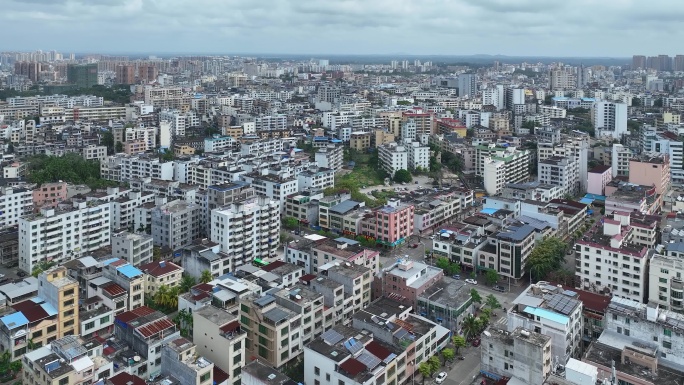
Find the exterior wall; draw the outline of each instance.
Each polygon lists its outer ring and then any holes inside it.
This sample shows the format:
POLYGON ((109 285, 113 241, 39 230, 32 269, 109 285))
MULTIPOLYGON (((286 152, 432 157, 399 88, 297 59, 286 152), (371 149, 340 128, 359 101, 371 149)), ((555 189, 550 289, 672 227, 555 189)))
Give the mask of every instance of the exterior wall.
POLYGON ((33 190, 33 204, 36 209, 43 207, 54 207, 59 203, 67 199, 67 182, 58 182, 56 183, 47 183, 33 190))
POLYGON ((650 186, 655 185, 656 193, 663 194, 669 190, 670 180, 670 170, 667 157, 664 158, 662 163, 641 162, 636 160, 630 160, 629 165, 629 182, 632 183, 645 186, 650 186))
POLYGON ((610 169, 609 169, 602 173, 596 173, 592 172, 588 173, 588 184, 587 193, 599 195, 604 195, 606 186, 612 178, 612 174, 610 169))

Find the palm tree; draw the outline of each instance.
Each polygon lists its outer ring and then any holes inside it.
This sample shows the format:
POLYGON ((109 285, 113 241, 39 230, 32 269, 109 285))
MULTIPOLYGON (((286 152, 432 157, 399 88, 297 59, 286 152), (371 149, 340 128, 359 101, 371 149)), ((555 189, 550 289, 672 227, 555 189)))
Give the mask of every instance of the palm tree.
POLYGON ((464 337, 460 335, 454 335, 452 339, 453 344, 456 349, 456 354, 459 354, 460 350, 460 348, 464 348, 466 345, 466 341, 464 337))
POLYGON ((173 286, 175 287, 171 287, 168 291, 168 300, 167 305, 168 307, 176 309, 178 306, 179 287, 177 286, 173 286))
POLYGON ((480 327, 480 323, 478 319, 471 314, 463 320, 462 327, 466 340, 470 336, 478 333, 480 327))
POLYGON ((199 281, 202 283, 208 283, 213 280, 213 277, 210 271, 208 270, 204 270, 201 274, 199 281))
POLYGON ((167 285, 161 285, 157 290, 154 296, 154 301, 156 305, 161 306, 166 306, 169 296, 169 289, 167 285))
POLYGON ((423 362, 419 364, 418 371, 422 376, 422 383, 424 384, 426 378, 430 378, 432 376, 433 372, 431 365, 427 362, 423 362))
POLYGON ((189 275, 185 274, 184 274, 180 283, 180 291, 181 293, 185 293, 189 291, 196 283, 196 282, 195 278, 189 275))

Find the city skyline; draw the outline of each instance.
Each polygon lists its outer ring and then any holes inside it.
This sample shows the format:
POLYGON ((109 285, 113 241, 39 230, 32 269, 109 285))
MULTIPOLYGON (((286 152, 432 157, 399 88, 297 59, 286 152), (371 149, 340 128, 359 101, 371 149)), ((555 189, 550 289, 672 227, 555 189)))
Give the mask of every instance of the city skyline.
POLYGON ((160 53, 181 52, 206 53, 336 54, 479 55, 585 57, 631 57, 638 45, 643 55, 675 54, 668 42, 684 36, 675 24, 680 15, 667 7, 664 1, 650 2, 647 10, 631 0, 618 9, 609 4, 594 4, 588 0, 570 3, 549 3, 527 0, 508 1, 488 0, 470 4, 464 1, 439 1, 418 5, 405 1, 396 2, 380 1, 365 3, 358 0, 324 2, 282 0, 273 2, 233 0, 218 5, 206 0, 195 2, 179 1, 109 0, 94 4, 76 0, 8 1, 0 18, 7 29, 21 32, 0 48, 4 50, 47 49, 75 52, 131 53, 156 52, 160 53))

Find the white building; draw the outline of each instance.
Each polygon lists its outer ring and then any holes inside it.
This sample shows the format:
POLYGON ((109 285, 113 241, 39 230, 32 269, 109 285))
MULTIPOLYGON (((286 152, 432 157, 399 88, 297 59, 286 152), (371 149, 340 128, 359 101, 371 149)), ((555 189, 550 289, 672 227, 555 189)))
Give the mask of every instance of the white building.
POLYGON ((257 195, 261 195, 278 202, 282 211, 284 211, 286 197, 297 192, 298 190, 298 178, 287 178, 271 174, 267 174, 268 170, 261 170, 248 174, 242 175, 241 179, 251 185, 257 195))
POLYGON ((231 203, 229 206, 212 210, 211 215, 211 240, 219 244, 222 252, 232 256, 235 267, 252 262, 255 258, 264 259, 275 255, 280 241, 280 220, 273 220, 280 217, 280 202, 260 196, 231 203))
POLYGON ((484 181, 484 187, 488 194, 495 195, 501 192, 505 184, 525 182, 529 177, 529 151, 526 150, 520 151, 510 147, 505 150, 497 151, 491 156, 485 157, 482 159, 478 159, 478 165, 482 167, 482 173, 484 181))
POLYGON ((612 174, 614 178, 618 176, 629 176, 629 170, 630 160, 635 156, 631 149, 620 144, 616 143, 612 145, 612 155, 611 159, 612 165, 612 174))
POLYGON ((576 160, 578 168, 580 187, 580 192, 586 192, 588 182, 589 142, 589 135, 583 132, 573 131, 569 136, 558 143, 538 143, 538 150, 537 159, 542 160, 553 156, 570 157, 576 160))
POLYGON ((519 327, 512 331, 507 331, 490 327, 482 334, 481 363, 481 370, 488 374, 503 377, 514 378, 525 384, 543 384, 545 380, 552 370, 551 340, 549 336, 519 327))
POLYGON ((65 205, 55 208, 43 208, 39 214, 28 215, 19 219, 19 268, 26 272, 31 273, 35 265, 42 260, 54 262, 58 264, 77 258, 84 253, 87 253, 108 245, 110 241, 110 206, 108 202, 92 201, 84 202, 74 201, 72 208, 65 205))
POLYGON ((315 168, 309 170, 303 171, 297 174, 298 187, 298 191, 302 191, 311 189, 314 190, 322 190, 330 187, 334 187, 334 170, 326 168, 315 168))
POLYGON ((107 156, 107 147, 105 146, 88 145, 88 146, 82 148, 82 157, 87 160, 96 160, 101 162, 105 160, 107 156))
POLYGON ((317 166, 331 169, 335 171, 341 170, 343 163, 343 155, 344 149, 342 146, 328 145, 326 147, 320 148, 318 150, 315 154, 315 161, 317 166))
POLYGON ((413 119, 409 119, 401 124, 401 135, 400 140, 401 138, 402 143, 408 144, 414 142, 416 138, 417 129, 415 121, 413 119))
POLYGON ((684 143, 680 140, 678 135, 668 131, 658 132, 652 127, 647 127, 644 131, 642 142, 643 144, 642 151, 648 153, 668 154, 670 163, 671 183, 675 184, 684 184, 684 143))
POLYGON ((672 310, 678 312, 684 311, 684 282, 682 276, 684 273, 684 259, 680 256, 684 251, 683 243, 679 242, 666 244, 667 250, 667 255, 655 255, 650 259, 649 274, 649 292, 648 304, 657 306, 664 310, 672 310))
POLYGON ((111 209, 112 229, 116 230, 130 228, 134 226, 134 218, 135 208, 150 202, 154 202, 155 194, 147 192, 133 191, 128 191, 127 196, 117 198, 110 201, 111 209))
POLYGON ((577 257, 576 262, 576 275, 581 281, 581 289, 612 294, 613 297, 621 297, 635 300, 641 302, 646 300, 648 275, 647 270, 649 258, 653 255, 658 224, 658 217, 616 212, 605 217, 602 222, 596 224, 576 242, 575 249, 577 257))
POLYGON ((157 157, 137 156, 131 156, 124 154, 117 154, 108 157, 100 166, 102 178, 117 181, 129 181, 135 179, 141 179, 148 178, 167 180, 173 180, 174 174, 174 163, 161 161, 157 157))
POLYGON ((111 235, 112 257, 120 258, 128 262, 129 264, 137 266, 151 262, 153 257, 153 236, 142 233, 119 232, 111 235))
POLYGON ((173 250, 189 245, 200 236, 200 206, 196 204, 191 203, 181 200, 175 200, 160 206, 155 207, 151 213, 151 227, 154 244, 160 246, 165 246, 173 250))
POLYGON ((389 174, 390 178, 393 178, 395 173, 400 170, 408 170, 408 152, 405 146, 392 142, 378 147, 377 149, 381 168, 389 174))
POLYGON ((430 150, 429 146, 424 146, 419 142, 414 141, 406 145, 407 151, 407 163, 410 170, 415 170, 419 168, 426 171, 429 170, 430 150))
POLYGON ((0 229, 16 225, 18 222, 21 216, 30 214, 33 208, 33 195, 31 190, 20 188, 2 187, 0 190, 0 229))
POLYGON ((225 151, 231 151, 235 149, 240 145, 234 138, 228 136, 224 136, 214 135, 213 137, 204 139, 204 151, 205 153, 225 151))
POLYGON ((592 123, 596 131, 596 136, 599 137, 608 136, 615 139, 619 139, 628 132, 627 127, 627 104, 621 103, 602 101, 597 101, 592 108, 592 123))
POLYGON ((568 157, 551 157, 538 161, 538 178, 540 183, 544 184, 557 186, 561 188, 563 194, 576 195, 579 191, 579 170, 577 162, 574 158, 568 157))

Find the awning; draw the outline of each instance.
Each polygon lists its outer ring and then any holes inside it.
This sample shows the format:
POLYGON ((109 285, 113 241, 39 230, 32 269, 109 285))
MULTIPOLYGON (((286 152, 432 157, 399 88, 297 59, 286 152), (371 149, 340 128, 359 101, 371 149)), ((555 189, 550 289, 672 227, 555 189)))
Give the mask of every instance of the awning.
POLYGON ((482 370, 479 372, 484 376, 488 378, 492 379, 496 381, 500 380, 502 377, 502 376, 489 372, 482 370))

